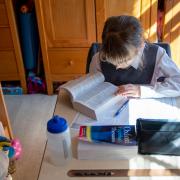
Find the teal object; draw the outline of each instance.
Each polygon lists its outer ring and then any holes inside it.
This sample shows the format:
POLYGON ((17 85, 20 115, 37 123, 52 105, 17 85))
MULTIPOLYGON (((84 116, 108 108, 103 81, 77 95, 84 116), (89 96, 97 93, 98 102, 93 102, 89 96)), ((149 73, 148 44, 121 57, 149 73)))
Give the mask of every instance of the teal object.
POLYGON ((9 146, 4 146, 3 149, 3 151, 8 151, 8 156, 9 158, 13 158, 14 154, 15 156, 15 151, 13 147, 9 146))
POLYGON ((39 39, 37 25, 34 11, 29 13, 20 13, 19 17, 20 23, 19 21, 20 26, 20 30, 21 44, 22 51, 25 68, 28 70, 34 70, 37 66, 38 55, 39 47, 39 39))
POLYGON ((5 95, 22 95, 23 93, 23 89, 20 87, 2 87, 3 93, 5 95))

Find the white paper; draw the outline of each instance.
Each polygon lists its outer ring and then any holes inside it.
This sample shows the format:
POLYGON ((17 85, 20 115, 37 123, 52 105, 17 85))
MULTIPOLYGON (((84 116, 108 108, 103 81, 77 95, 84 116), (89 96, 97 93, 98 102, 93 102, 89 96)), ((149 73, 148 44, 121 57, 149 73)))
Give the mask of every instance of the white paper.
POLYGON ((180 121, 180 109, 176 107, 176 99, 174 98, 162 98, 158 99, 140 99, 142 100, 132 99, 129 103, 129 124, 135 124, 137 118, 154 119, 164 119, 175 120, 180 121))
POLYGON ((76 117, 74 119, 71 125, 71 128, 78 130, 81 125, 85 125, 89 126, 96 125, 128 125, 126 124, 135 125, 136 123, 136 119, 140 118, 153 119, 164 119, 175 120, 180 121, 180 109, 176 107, 176 99, 174 98, 162 98, 160 99, 131 99, 128 104, 118 116, 114 117, 115 111, 118 105, 118 102, 112 105, 111 108, 103 113, 101 118, 97 121, 84 115, 80 113, 78 113, 76 117))

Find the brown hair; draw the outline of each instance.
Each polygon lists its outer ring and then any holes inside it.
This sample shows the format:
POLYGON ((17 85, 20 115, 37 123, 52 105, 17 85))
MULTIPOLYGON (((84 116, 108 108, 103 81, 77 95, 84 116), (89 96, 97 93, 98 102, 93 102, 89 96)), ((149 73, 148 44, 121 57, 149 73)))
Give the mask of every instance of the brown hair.
POLYGON ((130 55, 130 51, 133 49, 137 50, 141 45, 142 44, 143 36, 143 30, 141 25, 138 19, 132 16, 123 15, 121 16, 114 16, 110 17, 106 20, 102 34, 102 48, 100 53, 103 60, 104 59, 112 59, 108 61, 110 61, 119 59, 119 61, 123 62, 127 60, 126 58, 130 55))

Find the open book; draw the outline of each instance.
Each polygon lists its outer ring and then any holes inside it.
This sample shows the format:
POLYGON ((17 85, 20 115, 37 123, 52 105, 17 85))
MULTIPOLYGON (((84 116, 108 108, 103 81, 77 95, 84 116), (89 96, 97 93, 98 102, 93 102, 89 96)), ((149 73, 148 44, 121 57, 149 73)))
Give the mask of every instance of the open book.
POLYGON ((82 113, 85 115, 97 120, 101 119, 102 115, 106 112, 110 113, 112 117, 116 112, 124 103, 127 99, 124 97, 119 95, 115 95, 116 90, 117 91, 118 87, 108 82, 105 82, 105 78, 101 72, 96 72, 98 73, 90 73, 77 79, 73 80, 70 81, 60 87, 62 89, 63 89, 67 90, 70 94, 73 106, 73 108, 82 113))

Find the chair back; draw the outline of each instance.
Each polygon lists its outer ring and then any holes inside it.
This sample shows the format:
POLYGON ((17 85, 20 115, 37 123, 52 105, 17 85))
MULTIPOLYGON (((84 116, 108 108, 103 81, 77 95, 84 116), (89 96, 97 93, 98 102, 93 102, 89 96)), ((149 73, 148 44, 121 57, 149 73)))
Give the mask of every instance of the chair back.
MULTIPOLYGON (((95 42, 94 44, 93 42, 89 50, 87 58, 86 71, 86 73, 89 73, 89 67, 93 56, 99 51, 101 47, 101 43, 99 43, 95 42)), ((157 43, 152 43, 159 46, 165 49, 165 50, 169 57, 171 57, 171 52, 170 45, 168 43, 161 42, 157 43)))
POLYGON ((89 68, 92 58, 100 49, 101 44, 99 43, 95 43, 97 42, 93 43, 92 44, 89 50, 87 58, 86 71, 86 73, 89 73, 89 68))
POLYGON ((171 52, 170 45, 167 43, 161 42, 157 42, 159 43, 152 43, 155 44, 165 49, 166 52, 171 59, 171 52))

